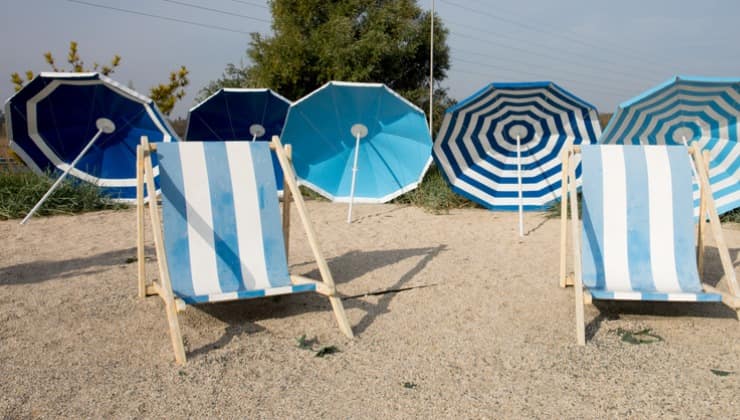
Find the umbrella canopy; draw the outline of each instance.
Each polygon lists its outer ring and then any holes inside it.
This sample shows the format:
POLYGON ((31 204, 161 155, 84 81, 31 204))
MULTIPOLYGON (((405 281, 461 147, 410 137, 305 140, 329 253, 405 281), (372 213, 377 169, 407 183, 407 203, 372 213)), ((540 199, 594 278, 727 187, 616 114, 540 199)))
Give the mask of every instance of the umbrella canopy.
POLYGON ((418 185, 431 162, 431 139, 424 112, 383 84, 329 82, 292 105, 288 113, 282 139, 293 147, 293 159, 297 176, 302 183, 335 202, 351 202, 354 195, 354 202, 375 203, 386 202, 418 185), (353 167, 357 167, 355 193, 352 194, 353 167))
MULTIPOLYGON (((194 107, 189 110, 185 137, 185 141, 270 141, 273 135, 280 136, 284 125, 286 116, 291 102, 287 99, 273 91, 269 89, 223 88, 218 91, 194 107)), ((275 153, 271 152, 276 181, 279 191, 283 186, 283 174, 275 153)))
MULTIPOLYGON (((463 101, 447 110, 434 146, 434 157, 454 191, 490 209, 509 210, 522 210, 544 210, 561 196, 561 152, 564 146, 595 143, 600 131, 597 111, 594 106, 580 99, 552 82, 528 82, 524 83, 491 83, 463 101)), ((580 166, 576 174, 580 177, 580 166)))
MULTIPOLYGON (((605 130, 599 142, 607 144, 640 144, 697 145, 710 153, 710 182, 718 212, 724 213, 740 206, 740 147, 738 140, 740 133, 738 123, 740 116, 740 79, 686 77, 678 76, 620 105, 605 130)), ((699 190, 695 178, 695 212, 698 216, 699 190)))
POLYGON ((39 173, 57 170, 62 171, 69 170, 69 174, 79 179, 98 185, 104 194, 122 201, 133 201, 136 196, 136 148, 142 136, 147 136, 151 142, 169 142, 176 138, 173 131, 152 100, 98 73, 42 73, 6 102, 5 106, 10 146, 30 168, 39 173), (72 167, 71 163, 79 157, 78 163, 72 167), (83 155, 79 155, 89 145, 89 149, 83 155))

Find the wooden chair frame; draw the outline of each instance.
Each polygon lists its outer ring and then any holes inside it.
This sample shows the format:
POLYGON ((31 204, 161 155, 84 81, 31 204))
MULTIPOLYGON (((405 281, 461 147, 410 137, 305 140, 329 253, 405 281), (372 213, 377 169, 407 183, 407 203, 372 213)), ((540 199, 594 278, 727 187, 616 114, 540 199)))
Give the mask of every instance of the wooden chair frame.
MULTIPOLYGON (((170 280, 158 205, 151 192, 156 191, 151 156, 156 150, 156 144, 150 143, 146 137, 142 137, 141 143, 137 148, 137 249, 138 271, 138 296, 143 297, 157 295, 164 301, 171 339, 177 364, 186 363, 186 357, 177 314, 186 308, 186 303, 174 295, 170 280), (145 268, 145 206, 148 201, 159 274, 159 280, 155 279, 148 281, 145 268), (144 200, 144 184, 150 193, 150 199, 144 200)), ((291 200, 295 203, 297 211, 319 270, 322 282, 296 275, 290 275, 291 283, 296 284, 316 284, 316 292, 328 297, 340 329, 346 336, 353 338, 353 333, 340 298, 337 294, 335 284, 327 263, 320 251, 315 231, 309 219, 307 209, 299 189, 290 159, 290 145, 283 147, 278 136, 273 136, 270 148, 275 151, 284 174, 282 225, 287 257, 289 248, 290 228, 290 214, 291 200)))
MULTIPOLYGON (((580 244, 580 230, 576 176, 576 154, 581 152, 580 146, 570 146, 562 152, 561 244, 560 265, 560 287, 575 286, 575 303, 577 343, 585 346, 584 304, 592 304, 591 294, 583 288, 581 251, 580 244), (567 255, 567 218, 568 202, 570 202, 571 224, 571 240, 573 248, 573 257, 574 273, 566 274, 567 255)), ((697 226, 697 267, 701 278, 704 266, 705 238, 707 227, 707 213, 710 227, 717 246, 729 293, 702 282, 705 292, 721 294, 723 304, 737 311, 740 320, 740 292, 732 260, 727 247, 709 183, 708 167, 709 153, 693 145, 687 148, 700 183, 700 217, 697 226)))

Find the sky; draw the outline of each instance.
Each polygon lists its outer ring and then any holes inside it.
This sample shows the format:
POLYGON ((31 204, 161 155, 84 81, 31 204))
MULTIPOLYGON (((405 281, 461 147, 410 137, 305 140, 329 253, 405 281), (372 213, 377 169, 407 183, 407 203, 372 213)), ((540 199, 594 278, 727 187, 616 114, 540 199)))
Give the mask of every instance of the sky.
MULTIPOLYGON (((740 12, 740 0, 620 0, 434 0, 435 11, 450 31, 451 68, 442 84, 453 98, 461 100, 491 82, 551 80, 605 112, 613 112, 620 103, 676 75, 740 77, 740 26, 736 22, 740 12)), ((149 88, 165 80, 170 71, 185 65, 190 71, 190 83, 185 97, 176 107, 171 117, 185 117, 200 89, 210 81, 219 77, 228 63, 249 64, 246 55, 251 31, 270 35, 270 12, 264 0, 0 0, 0 98, 3 102, 14 93, 9 74, 29 70, 36 72, 49 70, 43 58, 43 52, 52 51, 59 64, 64 64, 70 40, 78 41, 80 56, 87 62, 107 63, 115 53, 123 58, 112 78, 146 94, 149 88)), ((417 2, 424 9, 432 8, 432 0, 417 2)))

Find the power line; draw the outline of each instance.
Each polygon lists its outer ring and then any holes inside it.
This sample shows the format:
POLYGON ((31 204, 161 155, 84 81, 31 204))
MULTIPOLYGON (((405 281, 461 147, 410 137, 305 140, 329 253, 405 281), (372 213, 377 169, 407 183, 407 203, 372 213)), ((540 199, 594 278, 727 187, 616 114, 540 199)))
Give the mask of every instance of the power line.
POLYGON ((79 0, 66 0, 69 2, 80 4, 92 7, 100 8, 125 13, 142 16, 168 21, 186 24, 206 28, 248 35, 251 33, 249 32, 225 27, 187 20, 164 16, 126 9, 105 5, 79 0))
POLYGON ((264 4, 261 4, 247 1, 241 0, 230 0, 233 2, 248 5, 250 5, 266 9, 268 9, 268 6, 264 4))
MULTIPOLYGON (((483 15, 498 21, 548 35, 553 35, 567 40, 570 42, 597 49, 603 50, 605 46, 585 41, 579 37, 575 37, 550 29, 545 29, 540 26, 531 25, 506 17, 498 15, 482 10, 470 7, 462 4, 447 0, 440 0, 441 2, 476 14, 483 15)), ((639 59, 641 63, 648 61, 645 57, 639 54, 631 53, 620 50, 615 50, 614 53, 617 54, 630 56, 639 59)), ((624 63, 612 62, 615 64, 622 64, 624 63)), ((659 65, 662 63, 656 63, 659 65)), ((653 70, 657 68, 653 67, 653 70)))
MULTIPOLYGON (((491 75, 466 69, 455 67, 450 68, 450 72, 456 73, 460 73, 477 76, 483 79, 487 84, 492 82, 491 75)), ((592 86, 586 85, 581 88, 585 91, 593 91, 610 94, 615 94, 612 91, 591 85, 592 86)), ((555 78, 551 80, 558 83, 567 82, 572 83, 579 86, 583 83, 582 82, 559 78, 555 78)), ((520 80, 522 79, 516 78, 512 78, 515 79, 520 80)))
POLYGON ((238 17, 270 24, 272 23, 271 20, 260 18, 253 17, 248 15, 240 14, 219 9, 211 8, 193 4, 177 0, 162 0, 162 1, 183 6, 225 15, 238 17))
MULTIPOLYGON (((474 37, 455 31, 451 31, 452 34, 467 38, 476 40, 490 44, 495 44, 510 49, 514 49, 528 53, 535 54, 542 56, 548 56, 556 60, 564 62, 563 55, 554 55, 514 46, 513 45, 474 37)), ((560 50, 566 52, 569 56, 567 61, 570 62, 573 55, 580 57, 579 61, 585 62, 584 66, 596 68, 594 61, 605 61, 613 64, 612 61, 600 59, 583 53, 579 54, 562 48, 558 48, 539 42, 528 41, 528 44, 532 44, 541 46, 550 51, 561 49, 560 50)), ((508 35, 487 30, 477 27, 459 23, 445 18, 445 21, 454 25, 478 32, 496 36, 502 38, 513 40, 520 40, 508 35)), ((624 76, 633 80, 638 73, 633 72, 629 73, 623 71, 615 70, 612 64, 607 67, 612 74, 619 74, 624 76)))
MULTIPOLYGON (((542 74, 519 69, 504 67, 496 65, 469 60, 459 58, 455 58, 456 61, 483 67, 485 67, 518 74, 527 74, 536 77, 541 77, 542 74)), ((581 80, 565 78, 560 77, 559 80, 577 84, 591 86, 595 89, 598 89, 610 93, 614 93, 622 95, 627 94, 627 92, 620 89, 609 88, 602 85, 581 80)))
MULTIPOLYGON (((561 63, 567 64, 571 62, 564 59, 562 55, 543 53, 533 51, 528 49, 494 41, 484 39, 455 31, 450 31, 451 34, 465 38, 482 42, 489 44, 498 45, 506 49, 520 51, 530 55, 534 55, 542 57, 547 57, 561 63)), ((611 73, 621 75, 632 81, 636 79, 629 74, 621 71, 616 70, 612 67, 600 67, 590 63, 588 64, 581 64, 580 67, 589 67, 601 71, 605 69, 611 73)), ((484 55, 481 53, 474 53, 480 55, 484 55)))

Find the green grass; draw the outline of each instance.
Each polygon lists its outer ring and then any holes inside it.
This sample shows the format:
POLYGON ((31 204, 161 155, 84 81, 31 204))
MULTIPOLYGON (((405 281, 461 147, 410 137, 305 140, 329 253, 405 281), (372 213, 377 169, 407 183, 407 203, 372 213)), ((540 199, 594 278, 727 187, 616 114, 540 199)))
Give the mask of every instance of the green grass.
POLYGON ((426 174, 421 183, 417 188, 391 201, 397 204, 407 204, 423 208, 428 211, 440 214, 445 213, 452 209, 467 208, 481 208, 481 206, 453 192, 449 185, 436 165, 432 165, 426 174))
MULTIPOLYGON (((51 177, 41 176, 27 170, 18 170, 12 171, 0 170, 0 220, 15 219, 24 217, 50 187, 52 183, 51 177)), ((40 216, 70 214, 109 209, 118 209, 127 208, 125 204, 116 203, 101 194, 100 190, 97 186, 82 182, 78 182, 70 179, 64 181, 42 206, 36 214, 40 216)))
POLYGON ((738 208, 731 211, 724 214, 724 215, 720 216, 720 221, 724 223, 729 222, 736 223, 740 223, 740 208, 738 208))

